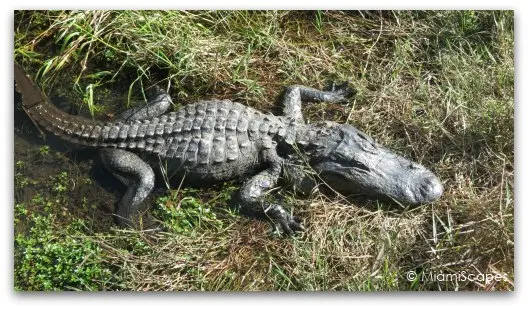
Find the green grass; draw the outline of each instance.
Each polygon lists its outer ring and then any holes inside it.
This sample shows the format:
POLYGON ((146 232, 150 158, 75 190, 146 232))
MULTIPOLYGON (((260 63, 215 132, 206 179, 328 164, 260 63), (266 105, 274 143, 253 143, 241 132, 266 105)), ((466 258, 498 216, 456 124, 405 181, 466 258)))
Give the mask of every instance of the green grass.
MULTIPOLYGON (((277 193, 304 221, 308 231, 291 239, 278 237, 267 223, 236 215, 224 205, 237 183, 201 191, 178 190, 158 197, 152 202, 156 219, 171 227, 168 232, 157 233, 109 228, 104 231, 83 230, 90 242, 86 254, 100 263, 99 279, 85 276, 88 283, 50 283, 53 289, 200 290, 514 290, 513 186, 513 102, 514 94, 513 11, 385 11, 381 12, 299 11, 186 11, 16 11, 14 59, 28 70, 48 94, 64 94, 75 104, 86 108, 96 118, 106 118, 144 98, 144 90, 154 84, 168 89, 176 105, 212 97, 235 100, 265 111, 275 111, 275 99, 284 85, 299 84, 320 88, 330 81, 349 80, 359 92, 348 105, 323 104, 304 106, 305 118, 311 121, 322 119, 354 124, 384 145, 433 169, 443 181, 445 192, 440 201, 413 209, 395 209, 370 201, 347 201, 317 193, 303 199, 281 189, 277 193), (496 283, 408 281, 407 271, 456 273, 464 270, 476 273, 504 274, 509 279, 496 283), (104 269, 113 269, 111 278, 104 277, 104 269), (121 100, 110 100, 116 92, 121 100), (112 284, 92 284, 106 280, 112 284)), ((15 188, 46 187, 67 206, 69 194, 81 194, 88 183, 72 186, 68 179, 89 178, 57 170, 48 184, 26 176, 33 163, 20 160, 15 153, 15 188)), ((14 219, 26 244, 38 242, 30 231, 36 216, 60 215, 60 207, 52 203, 43 214, 42 206, 31 206, 33 195, 16 199, 16 213, 26 213, 14 219)), ((61 216, 49 233, 57 244, 73 252, 67 226, 79 218, 88 223, 92 217, 61 216)), ((30 275, 20 277, 15 266, 16 288, 26 289, 46 288, 30 275)), ((54 158, 54 150, 41 147, 40 154, 46 163, 54 158)), ((14 255, 24 257, 18 246, 14 255)), ((94 204, 88 194, 86 204, 94 204)))
POLYGON ((22 220, 21 216, 32 226, 26 233, 20 233, 15 236, 15 262, 14 277, 15 290, 37 291, 60 290, 105 290, 112 287, 112 270, 101 263, 104 255, 100 245, 90 237, 82 219, 77 219, 66 226, 58 228, 54 222, 56 218, 53 214, 41 215, 32 214, 27 217, 28 211, 24 206, 17 203, 15 220, 22 220))

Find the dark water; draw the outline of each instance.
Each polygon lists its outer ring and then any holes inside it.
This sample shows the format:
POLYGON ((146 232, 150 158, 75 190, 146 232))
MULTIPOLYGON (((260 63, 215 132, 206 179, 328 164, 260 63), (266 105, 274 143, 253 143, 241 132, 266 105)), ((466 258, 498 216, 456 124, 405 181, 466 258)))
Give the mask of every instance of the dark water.
POLYGON ((124 187, 110 174, 106 171, 98 160, 97 153, 92 150, 82 150, 72 148, 47 132, 44 139, 35 125, 22 109, 20 105, 20 95, 15 92, 14 125, 14 145, 15 187, 14 198, 15 204, 23 204, 30 213, 55 213, 59 220, 67 221, 78 218, 84 220, 95 232, 107 230, 114 225, 112 215, 116 202, 124 191, 124 187), (65 189, 57 189, 57 184, 63 184, 65 189), (45 202, 38 202, 40 195, 45 202))

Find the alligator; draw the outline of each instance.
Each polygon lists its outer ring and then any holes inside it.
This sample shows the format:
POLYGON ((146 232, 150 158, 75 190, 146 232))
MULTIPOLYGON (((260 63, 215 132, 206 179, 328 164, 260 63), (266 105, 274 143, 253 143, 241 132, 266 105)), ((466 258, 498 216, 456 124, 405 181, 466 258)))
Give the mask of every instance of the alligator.
POLYGON ((175 111, 167 112, 173 104, 169 95, 157 87, 146 105, 130 109, 108 122, 93 120, 68 114, 55 107, 18 64, 14 65, 15 90, 22 94, 22 107, 36 125, 66 141, 79 146, 98 149, 103 165, 128 188, 117 204, 115 213, 118 223, 131 226, 138 220, 139 210, 155 186, 156 173, 162 173, 173 182, 205 186, 234 179, 247 179, 233 198, 233 203, 244 213, 267 218, 283 233, 290 234, 304 230, 301 219, 287 211, 282 204, 266 197, 268 192, 279 185, 279 180, 301 192, 309 192, 322 183, 345 196, 361 194, 371 198, 394 201, 402 204, 417 205, 438 200, 443 192, 442 183, 430 170, 381 146, 371 137, 351 125, 327 121, 307 123, 303 120, 301 104, 311 102, 344 103, 355 94, 355 90, 346 83, 324 90, 320 90, 298 85, 286 87, 282 94, 282 116, 275 116, 229 100, 208 100, 186 105, 175 111), (307 165, 312 173, 305 172, 307 165))

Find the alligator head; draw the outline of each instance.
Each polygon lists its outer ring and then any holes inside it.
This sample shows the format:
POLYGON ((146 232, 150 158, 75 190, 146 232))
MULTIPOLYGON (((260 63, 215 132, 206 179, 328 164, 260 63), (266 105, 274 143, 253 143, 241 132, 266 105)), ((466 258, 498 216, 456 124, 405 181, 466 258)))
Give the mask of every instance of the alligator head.
POLYGON ((443 188, 441 182, 433 173, 423 166, 407 159, 379 145, 369 136, 350 125, 327 122, 318 126, 312 145, 315 145, 315 151, 312 155, 311 165, 325 183, 342 194, 346 195, 362 193, 376 198, 394 200, 402 204, 415 205, 435 201, 443 194, 443 188))

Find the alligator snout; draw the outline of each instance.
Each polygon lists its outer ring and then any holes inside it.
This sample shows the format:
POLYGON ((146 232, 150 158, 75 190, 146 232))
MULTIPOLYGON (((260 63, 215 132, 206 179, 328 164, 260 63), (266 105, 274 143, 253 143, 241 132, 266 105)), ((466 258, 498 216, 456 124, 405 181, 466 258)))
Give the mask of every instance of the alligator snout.
POLYGON ((424 179, 421 185, 419 190, 421 197, 421 203, 425 203, 434 201, 440 198, 443 193, 443 187, 439 179, 435 175, 430 175, 429 177, 424 179))
POLYGON ((443 186, 440 180, 433 174, 429 171, 424 168, 424 171, 420 175, 416 177, 412 177, 412 182, 406 185, 410 187, 406 190, 402 190, 401 192, 406 192, 407 195, 399 198, 400 201, 405 202, 412 205, 417 205, 432 202, 440 198, 443 193, 443 186))
MULTIPOLYGON (((375 190, 381 195, 385 194, 388 198, 403 204, 416 206, 417 205, 429 203, 438 200, 443 193, 443 186, 439 178, 435 176, 432 172, 425 167, 417 163, 412 162, 409 169, 404 168, 400 168, 399 172, 395 172, 394 165, 383 172, 385 183, 381 182, 379 178, 377 179, 378 183, 384 183, 380 186, 375 190)), ((407 166, 408 160, 400 156, 395 155, 395 159, 400 162, 405 162, 405 164, 396 164, 396 166, 407 166)))

